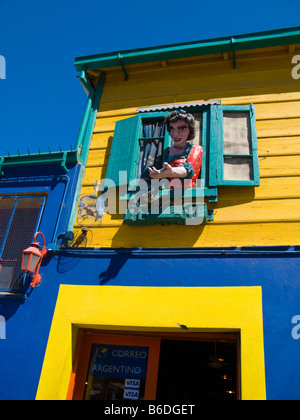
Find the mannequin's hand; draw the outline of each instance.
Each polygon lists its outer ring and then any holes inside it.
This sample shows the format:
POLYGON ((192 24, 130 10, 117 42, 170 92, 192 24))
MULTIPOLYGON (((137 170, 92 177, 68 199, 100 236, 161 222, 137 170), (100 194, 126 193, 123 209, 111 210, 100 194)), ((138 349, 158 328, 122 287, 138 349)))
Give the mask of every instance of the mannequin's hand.
POLYGON ((149 172, 151 178, 156 179, 166 178, 171 177, 173 173, 173 169, 171 165, 166 162, 165 162, 162 169, 159 169, 159 170, 154 167, 150 167, 148 168, 149 172))

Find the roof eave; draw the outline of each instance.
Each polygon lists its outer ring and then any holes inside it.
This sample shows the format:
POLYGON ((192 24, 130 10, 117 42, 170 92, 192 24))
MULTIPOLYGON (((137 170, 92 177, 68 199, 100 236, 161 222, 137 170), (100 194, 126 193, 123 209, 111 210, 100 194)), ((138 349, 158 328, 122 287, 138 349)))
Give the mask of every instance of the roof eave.
POLYGON ((78 150, 73 150, 71 151, 65 151, 44 153, 10 156, 0 156, 0 177, 4 175, 3 171, 7 168, 12 168, 28 166, 45 165, 60 165, 62 169, 65 173, 69 171, 67 165, 72 165, 80 163, 80 158, 78 150))
POLYGON ((120 66, 120 60, 126 65, 147 63, 149 62, 182 58, 219 53, 228 52, 233 50, 238 51, 270 47, 300 43, 300 27, 283 29, 272 31, 233 36, 222 38, 185 43, 129 50, 107 53, 76 58, 74 64, 77 71, 82 71, 102 69, 120 66))

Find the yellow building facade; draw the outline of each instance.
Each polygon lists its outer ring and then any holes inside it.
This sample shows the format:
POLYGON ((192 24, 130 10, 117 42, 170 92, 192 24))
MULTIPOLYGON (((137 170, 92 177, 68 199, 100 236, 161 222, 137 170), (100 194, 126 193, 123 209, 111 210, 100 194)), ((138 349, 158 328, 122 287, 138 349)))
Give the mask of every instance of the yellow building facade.
MULTIPOLYGON (((300 170, 300 104, 299 81, 292 77, 293 64, 292 59, 300 50, 299 44, 287 45, 236 52, 236 67, 233 68, 231 53, 222 53, 125 66, 129 78, 126 82, 121 68, 106 69, 106 79, 91 142, 81 194, 86 195, 93 193, 94 181, 105 178, 115 124, 118 121, 136 115, 136 110, 141 107, 219 99, 223 105, 239 105, 254 104, 256 115, 260 177, 261 181, 260 186, 252 189, 240 187, 219 187, 219 202, 208 206, 214 213, 214 220, 204 225, 188 227, 184 226, 157 226, 130 227, 123 224, 123 215, 104 215, 102 227, 93 227, 93 234, 88 246, 124 247, 177 246, 199 247, 238 246, 266 246, 295 244, 295 237, 299 238, 300 170)), ((94 77, 98 76, 98 71, 89 72, 94 77)))

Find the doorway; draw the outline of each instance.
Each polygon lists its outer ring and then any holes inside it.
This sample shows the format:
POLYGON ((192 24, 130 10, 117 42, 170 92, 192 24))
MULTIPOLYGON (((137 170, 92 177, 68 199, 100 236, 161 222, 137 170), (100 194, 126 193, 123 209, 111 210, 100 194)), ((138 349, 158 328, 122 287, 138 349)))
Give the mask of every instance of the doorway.
POLYGON ((237 384, 238 376, 238 361, 237 347, 236 343, 228 342, 206 341, 161 340, 159 369, 158 373, 156 401, 185 402, 215 400, 235 400, 239 398, 239 393, 237 384))
POLYGON ((70 378, 69 399, 110 400, 137 400, 141 399, 174 402, 187 402, 213 400, 235 400, 240 399, 240 358, 239 333, 187 333, 183 334, 163 333, 141 333, 123 332, 119 334, 113 333, 103 333, 81 330, 77 344, 74 360, 76 367, 70 378))

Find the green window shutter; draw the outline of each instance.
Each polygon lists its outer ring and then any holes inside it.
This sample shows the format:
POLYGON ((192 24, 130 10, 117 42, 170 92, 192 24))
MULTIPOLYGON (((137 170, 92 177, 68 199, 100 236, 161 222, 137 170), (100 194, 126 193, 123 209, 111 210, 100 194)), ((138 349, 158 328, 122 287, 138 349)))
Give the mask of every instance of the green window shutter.
POLYGON ((214 187, 220 185, 243 186, 257 186, 260 184, 257 141, 255 112, 253 104, 248 106, 212 106, 210 114, 210 129, 209 152, 209 186, 214 187))
POLYGON ((135 178, 136 174, 139 155, 138 146, 138 139, 140 123, 140 116, 136 116, 127 119, 121 120, 117 122, 115 128, 106 175, 106 179, 112 180, 116 186, 124 185, 124 184, 135 178), (119 172, 124 170, 127 174, 127 182, 125 182, 125 179, 119 180, 119 172))
POLYGON ((215 187, 220 185, 220 169, 222 165, 221 159, 222 147, 222 139, 223 135, 222 130, 222 107, 212 105, 210 108, 208 142, 208 154, 209 158, 208 171, 208 187, 215 187))

